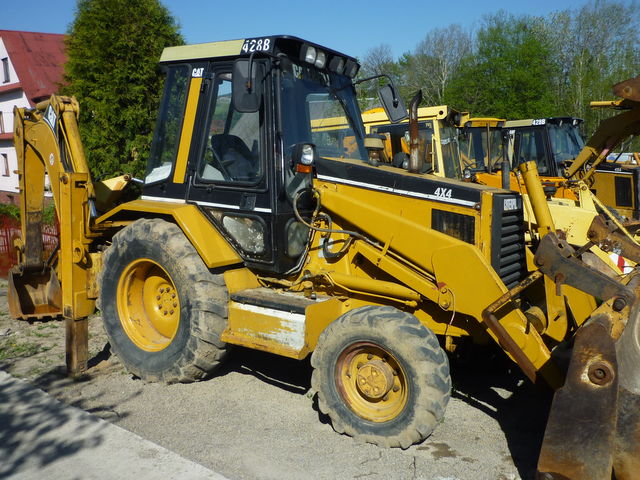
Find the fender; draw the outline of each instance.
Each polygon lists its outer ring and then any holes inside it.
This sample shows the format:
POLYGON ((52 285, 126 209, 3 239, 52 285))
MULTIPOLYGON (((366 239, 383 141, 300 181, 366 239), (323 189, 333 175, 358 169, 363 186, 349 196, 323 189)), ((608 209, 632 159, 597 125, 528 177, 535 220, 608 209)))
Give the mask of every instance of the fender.
POLYGON ((242 263, 242 259, 215 227, 200 211, 196 205, 181 203, 174 203, 139 199, 119 205, 97 219, 93 228, 97 229, 122 227, 139 218, 164 216, 169 217, 179 226, 209 268, 217 268, 242 263))

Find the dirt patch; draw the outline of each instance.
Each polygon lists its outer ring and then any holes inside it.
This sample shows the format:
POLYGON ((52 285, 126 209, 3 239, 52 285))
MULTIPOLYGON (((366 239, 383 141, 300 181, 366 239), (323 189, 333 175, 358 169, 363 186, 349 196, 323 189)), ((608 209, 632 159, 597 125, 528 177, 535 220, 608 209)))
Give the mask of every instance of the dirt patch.
MULTIPOLYGON (((14 376, 32 381, 39 378, 44 374, 54 372, 65 373, 65 321, 51 319, 31 322, 15 320, 8 315, 8 309, 6 300, 7 290, 7 280, 0 280, 0 368, 14 376)), ((107 340, 100 317, 94 315, 89 322, 89 355, 92 367, 105 359, 107 340)))
POLYGON ((89 324, 89 368, 86 376, 73 380, 65 375, 64 321, 23 322, 8 318, 5 281, 0 281, 0 369, 27 380, 61 401, 105 419, 185 457, 217 471, 232 479, 359 479, 408 478, 435 480, 461 480, 481 478, 532 479, 546 417, 543 407, 545 401, 518 371, 509 371, 507 359, 487 358, 484 363, 474 362, 472 368, 452 365, 454 389, 444 420, 429 439, 406 450, 378 448, 336 433, 318 411, 314 393, 310 388, 311 367, 308 360, 299 361, 238 347, 233 349, 221 369, 210 380, 189 384, 169 385, 143 382, 126 372, 117 357, 110 355, 100 316, 92 317, 89 324))

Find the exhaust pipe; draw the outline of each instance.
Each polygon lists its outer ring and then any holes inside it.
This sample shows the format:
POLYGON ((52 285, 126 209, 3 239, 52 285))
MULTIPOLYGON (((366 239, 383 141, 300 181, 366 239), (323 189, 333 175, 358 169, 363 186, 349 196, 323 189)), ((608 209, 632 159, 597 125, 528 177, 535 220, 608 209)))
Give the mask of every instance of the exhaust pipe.
POLYGON ((422 91, 418 90, 410 102, 409 113, 410 154, 408 170, 411 173, 420 173, 423 168, 423 162, 419 155, 419 138, 418 115, 418 107, 422 99, 422 91))

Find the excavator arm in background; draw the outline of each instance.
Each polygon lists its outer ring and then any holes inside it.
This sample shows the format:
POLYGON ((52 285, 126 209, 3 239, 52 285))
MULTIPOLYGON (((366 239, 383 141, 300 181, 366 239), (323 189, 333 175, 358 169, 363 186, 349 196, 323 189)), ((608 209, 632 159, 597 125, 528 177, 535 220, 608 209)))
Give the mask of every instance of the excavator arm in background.
POLYGON ((640 135, 640 76, 615 84, 612 92, 623 99, 613 101, 591 102, 591 106, 595 108, 611 108, 624 111, 616 115, 602 121, 583 149, 565 172, 565 177, 570 180, 576 180, 580 178, 587 183, 591 177, 595 174, 597 166, 604 161, 611 152, 623 141, 631 136, 640 135))

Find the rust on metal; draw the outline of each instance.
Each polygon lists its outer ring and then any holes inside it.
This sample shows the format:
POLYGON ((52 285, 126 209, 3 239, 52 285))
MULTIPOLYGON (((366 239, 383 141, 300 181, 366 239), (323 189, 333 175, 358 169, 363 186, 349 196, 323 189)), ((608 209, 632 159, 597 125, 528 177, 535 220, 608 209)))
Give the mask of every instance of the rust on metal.
POLYGON ((576 337, 569 369, 564 386, 556 392, 553 400, 538 464, 539 477, 551 480, 562 479, 599 480, 610 479, 613 466, 613 449, 615 434, 618 386, 615 345, 608 333, 608 316, 600 315, 579 330, 576 337), (594 383, 588 372, 598 370, 599 366, 594 367, 594 358, 598 358, 598 364, 606 362, 608 370, 608 381, 602 384, 594 383))
POLYGON ((482 311, 482 317, 487 326, 494 334, 503 348, 507 351, 529 379, 535 383, 537 375, 537 369, 507 331, 498 320, 495 314, 499 309, 517 297, 517 295, 528 287, 543 275, 541 271, 537 270, 527 277, 521 282, 503 295, 482 311))
POLYGON ((67 373, 71 376, 76 377, 81 375, 87 370, 88 362, 88 317, 77 319, 70 318, 66 317, 66 359, 67 373))
POLYGON ((604 301, 617 297, 622 298, 626 305, 632 304, 636 298, 634 291, 628 287, 602 273, 591 268, 575 257, 575 251, 566 241, 559 239, 555 233, 548 233, 540 242, 534 258, 541 271, 552 279, 557 279, 559 275, 563 275, 562 282, 604 301))
POLYGON ((613 86, 613 91, 614 95, 621 97, 625 99, 640 102, 640 76, 626 80, 622 82, 618 83, 613 86))
MULTIPOLYGON (((564 386, 556 392, 547 425, 538 465, 538 478, 548 480, 570 479, 575 480, 636 480, 640 471, 640 377, 637 372, 640 361, 640 303, 636 302, 620 314, 613 308, 614 300, 603 304, 576 334, 572 356, 564 386), (624 324, 624 331, 619 335, 620 324, 624 324)), ((636 292, 640 291, 640 277, 636 276, 629 283, 628 287, 636 292)))
POLYGON ((601 215, 597 215, 593 220, 588 230, 587 234, 590 241, 606 252, 615 252, 635 263, 640 263, 640 246, 627 235, 621 232, 614 223, 606 219, 601 215))

